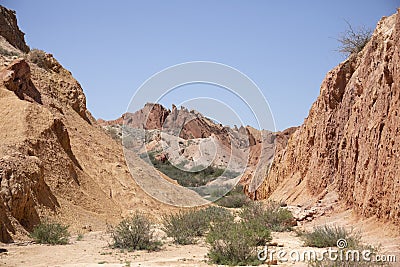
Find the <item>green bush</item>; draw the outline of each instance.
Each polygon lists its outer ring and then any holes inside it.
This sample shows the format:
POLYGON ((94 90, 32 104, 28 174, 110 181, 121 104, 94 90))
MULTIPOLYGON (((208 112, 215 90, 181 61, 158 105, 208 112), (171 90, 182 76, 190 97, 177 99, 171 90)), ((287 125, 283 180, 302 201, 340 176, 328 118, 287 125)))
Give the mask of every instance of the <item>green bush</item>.
POLYGON ((35 227, 30 235, 35 241, 35 242, 43 244, 50 244, 54 245, 59 244, 67 244, 69 240, 70 234, 68 231, 68 226, 65 226, 59 223, 53 222, 46 220, 35 227))
POLYGON ((263 227, 255 222, 251 224, 249 224, 243 221, 239 222, 227 221, 220 221, 211 226, 210 230, 206 238, 206 242, 211 246, 208 256, 212 263, 228 265, 258 265, 263 263, 257 259, 257 246, 262 245, 271 240, 270 232, 267 228, 263 227))
POLYGON ((171 164, 168 160, 164 162, 155 159, 155 151, 147 154, 145 153, 140 155, 141 158, 145 158, 148 156, 151 162, 155 168, 166 175, 172 179, 176 180, 181 186, 188 187, 198 187, 203 186, 216 179, 223 174, 224 170, 215 167, 209 166, 205 168, 202 166, 198 166, 194 167, 190 170, 183 170, 171 164))
POLYGON ((253 232, 255 236, 254 237, 256 241, 256 245, 259 246, 264 246, 268 244, 271 240, 271 233, 270 229, 266 227, 264 223, 260 220, 254 219, 250 219, 252 220, 243 220, 243 223, 245 223, 249 230, 253 232))
POLYGON ((174 243, 184 245, 188 244, 192 244, 196 242, 196 237, 202 236, 209 230, 210 224, 226 220, 228 221, 232 221, 233 217, 231 213, 223 208, 210 206, 206 208, 200 209, 195 209, 183 211, 179 211, 178 213, 174 214, 167 215, 163 217, 163 230, 166 232, 167 236, 172 237, 174 241, 174 243))
POLYGON ((242 194, 234 194, 232 195, 228 195, 224 196, 215 202, 217 205, 228 208, 240 208, 244 206, 244 205, 248 203, 249 199, 246 195, 242 194))
POLYGON ((243 220, 247 221, 251 221, 255 220, 266 227, 272 231, 279 232, 287 231, 293 229, 291 228, 297 224, 291 212, 284 208, 282 208, 280 204, 276 202, 270 202, 265 206, 259 202, 253 202, 243 208, 240 216, 243 220))
POLYGON ((163 217, 163 230, 166 232, 167 236, 172 237, 175 243, 183 245, 192 244, 196 242, 195 238, 203 235, 207 231, 209 224, 208 218, 204 217, 200 212, 193 210, 187 211, 179 211, 178 213, 174 214, 167 215, 163 217))
POLYGON ((306 232, 301 235, 302 239, 304 240, 305 246, 316 247, 320 248, 331 247, 336 247, 338 239, 343 239, 347 241, 347 248, 353 248, 359 246, 360 237, 359 235, 348 231, 344 228, 339 226, 331 226, 325 225, 323 226, 316 227, 310 232, 306 232))
POLYGON ((239 185, 238 184, 235 188, 215 202, 218 205, 223 207, 232 208, 240 208, 249 203, 250 199, 244 192, 243 186, 239 185))
POLYGON ((198 211, 202 216, 204 216, 209 223, 214 223, 222 221, 233 221, 234 217, 230 211, 224 208, 215 206, 209 206, 209 207, 202 209, 198 211))
POLYGON ((116 248, 132 250, 150 250, 150 251, 159 249, 161 243, 153 240, 153 231, 151 228, 151 222, 149 218, 140 212, 136 212, 132 216, 121 221, 116 227, 111 229, 111 236, 113 240, 112 247, 116 248))

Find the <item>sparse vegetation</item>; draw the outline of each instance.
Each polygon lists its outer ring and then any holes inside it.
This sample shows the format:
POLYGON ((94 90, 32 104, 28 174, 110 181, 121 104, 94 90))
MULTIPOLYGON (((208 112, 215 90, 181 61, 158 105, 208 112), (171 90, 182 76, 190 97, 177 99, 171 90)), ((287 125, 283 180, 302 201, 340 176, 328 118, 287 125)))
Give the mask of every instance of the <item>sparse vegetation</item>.
POLYGON ((211 223, 215 223, 226 220, 231 221, 233 217, 230 212, 222 208, 214 207, 210 207, 203 209, 199 209, 193 210, 181 211, 175 214, 167 215, 163 217, 163 229, 169 237, 173 238, 175 243, 183 245, 196 243, 196 238, 204 235, 209 229, 211 223))
POLYGON ((168 215, 163 217, 163 230, 166 232, 167 236, 172 237, 175 243, 183 245, 196 243, 195 238, 202 235, 206 230, 208 225, 207 224, 206 218, 200 218, 196 212, 192 211, 180 211, 179 213, 173 214, 168 215))
POLYGON ((28 53, 28 57, 27 57, 29 61, 44 69, 49 69, 48 63, 46 57, 46 52, 43 51, 38 49, 33 49, 28 53))
POLYGON ((217 205, 229 208, 240 208, 244 206, 246 204, 250 202, 250 200, 248 196, 244 194, 243 186, 241 185, 237 185, 237 186, 225 195, 215 202, 217 205))
POLYGON ((151 228, 151 222, 149 218, 145 215, 139 212, 135 212, 132 216, 121 221, 115 228, 110 228, 111 236, 113 240, 112 247, 116 248, 132 250, 147 250, 151 251, 156 250, 161 246, 161 242, 155 241, 153 239, 153 231, 151 228))
POLYGON ((264 215, 265 211, 262 207, 260 203, 255 203, 257 208, 251 205, 245 207, 245 211, 241 213, 241 221, 227 220, 222 220, 212 224, 209 232, 207 235, 206 240, 211 246, 208 256, 212 263, 230 265, 258 265, 262 263, 256 257, 257 246, 266 246, 271 240, 271 234, 270 227, 264 215))
POLYGON ((196 243, 195 238, 204 234, 208 227, 208 222, 206 218, 201 216, 199 212, 193 211, 180 211, 177 213, 168 215, 163 218, 163 222, 164 230, 168 236, 174 238, 174 243, 182 245, 192 244, 196 243))
POLYGON ((122 143, 122 129, 117 126, 107 126, 105 129, 106 131, 111 137, 113 139, 119 143, 122 143))
POLYGON ((209 207, 199 210, 200 215, 204 216, 210 224, 211 223, 215 223, 221 221, 233 221, 234 218, 231 212, 225 208, 213 206, 209 206, 209 207))
MULTIPOLYGON (((197 187, 205 185, 210 182, 214 180, 223 174, 224 170, 210 166, 206 167, 202 166, 197 166, 192 169, 187 171, 179 168, 171 164, 168 160, 164 162, 156 160, 154 153, 149 153, 148 156, 154 167, 172 179, 176 180, 180 185, 187 187, 197 187)), ((148 155, 141 155, 141 157, 145 157, 148 155)))
POLYGON ((18 56, 18 53, 14 52, 15 51, 10 51, 2 47, 0 47, 0 54, 4 56, 18 56))
POLYGON ((248 222, 253 221, 259 221, 260 224, 266 227, 272 231, 279 232, 287 231, 293 229, 291 228, 297 224, 291 212, 286 209, 281 207, 279 203, 270 201, 266 206, 259 202, 253 202, 246 206, 244 208, 240 215, 243 219, 243 220, 248 222))
POLYGON ((80 233, 80 235, 79 233, 76 239, 78 241, 82 241, 84 237, 84 235, 80 233))
POLYGON ((338 239, 343 239, 347 241, 347 248, 354 248, 358 246, 360 242, 360 237, 358 234, 347 231, 345 228, 338 226, 333 226, 325 225, 323 226, 316 227, 310 232, 306 232, 300 235, 303 239, 306 246, 323 248, 326 247, 336 247, 338 239))
POLYGON ((258 265, 263 263, 257 259, 257 246, 262 245, 271 240, 270 231, 256 222, 250 223, 244 222, 223 221, 213 224, 206 238, 207 243, 209 243, 211 247, 208 256, 212 263, 228 265, 258 265))
POLYGON ((341 34, 337 40, 340 42, 339 51, 340 52, 347 56, 352 55, 350 54, 355 54, 361 51, 370 39, 372 35, 372 30, 368 29, 364 27, 361 27, 356 30, 354 30, 350 23, 346 21, 346 22, 348 26, 347 30, 343 33, 341 34))
POLYGON ((69 240, 70 234, 68 231, 68 227, 56 222, 52 222, 46 219, 46 220, 35 227, 30 235, 34 240, 35 242, 43 244, 59 245, 67 244, 69 240))

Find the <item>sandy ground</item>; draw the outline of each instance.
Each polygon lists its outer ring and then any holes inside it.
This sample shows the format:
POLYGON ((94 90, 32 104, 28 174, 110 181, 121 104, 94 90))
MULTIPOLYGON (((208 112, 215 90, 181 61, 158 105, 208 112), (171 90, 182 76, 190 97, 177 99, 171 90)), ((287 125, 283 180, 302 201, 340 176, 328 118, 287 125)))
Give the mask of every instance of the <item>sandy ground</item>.
MULTIPOLYGON (((171 240, 167 240, 160 251, 154 252, 139 251, 131 252, 109 248, 109 236, 103 232, 92 232, 85 235, 82 240, 77 241, 77 236, 72 236, 70 244, 54 246, 28 243, 12 244, 3 245, 2 247, 8 249, 8 253, 0 254, 0 266, 102 266, 135 266, 148 267, 171 266, 177 267, 184 266, 218 266, 208 264, 206 256, 208 249, 203 240, 199 240, 198 244, 181 246, 173 244, 171 240)), ((275 242, 282 244, 288 248, 297 248, 301 247, 301 241, 294 232, 288 233, 273 233, 275 242)), ((297 264, 295 266, 307 266, 304 264, 297 264)), ((294 266, 293 263, 287 266, 294 266)))
POLYGON ((103 232, 92 232, 84 235, 83 240, 77 241, 77 236, 72 236, 70 244, 53 246, 36 244, 17 244, 3 245, 9 252, 0 256, 0 265, 3 266, 208 266, 204 261, 204 257, 207 252, 205 245, 200 244, 185 246, 177 246, 170 243, 165 244, 161 250, 157 252, 151 252, 141 251, 129 252, 117 249, 111 249, 109 246, 109 238, 107 234, 103 232))
MULTIPOLYGON (((193 266, 218 266, 207 264, 207 246, 203 239, 194 245, 181 246, 173 244, 171 239, 163 239, 164 244, 161 250, 156 252, 137 251, 132 252, 109 248, 110 237, 104 231, 86 233, 82 240, 78 241, 76 236, 72 236, 68 245, 53 246, 28 243, 1 244, 0 247, 6 248, 9 252, 0 254, 0 266, 126 266, 149 267, 170 266, 174 267, 193 266)), ((392 226, 378 222, 374 219, 362 220, 358 218, 349 211, 344 211, 318 218, 301 226, 301 229, 310 229, 315 226, 329 224, 339 225, 361 232, 363 243, 377 247, 380 246, 380 253, 397 256, 397 262, 391 266, 400 266, 400 236, 395 234, 397 229, 392 226)), ((307 250, 321 251, 325 249, 305 248, 302 241, 295 232, 286 232, 282 233, 272 233, 273 238, 272 242, 279 247, 270 247, 270 249, 290 251, 295 250, 301 253, 307 250)), ((303 262, 295 262, 284 263, 280 262, 278 266, 308 266, 303 262)))

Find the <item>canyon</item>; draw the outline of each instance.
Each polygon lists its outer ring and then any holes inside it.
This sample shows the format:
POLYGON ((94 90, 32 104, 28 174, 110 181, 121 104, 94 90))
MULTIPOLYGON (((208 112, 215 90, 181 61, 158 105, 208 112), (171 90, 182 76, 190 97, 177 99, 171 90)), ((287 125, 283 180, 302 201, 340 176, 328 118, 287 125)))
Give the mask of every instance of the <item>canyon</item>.
MULTIPOLYGON (((24 39, 24 34, 18 27, 15 12, 0 5, 0 243, 29 242, 29 232, 46 217, 68 224, 72 233, 88 233, 88 239, 84 249, 93 248, 108 252, 105 230, 108 225, 117 223, 134 211, 141 211, 158 221, 164 214, 178 212, 184 207, 211 204, 205 200, 211 193, 202 194, 192 188, 185 187, 153 167, 152 162, 145 159, 150 155, 152 160, 163 163, 169 162, 189 170, 208 165, 216 169, 230 172, 220 180, 207 181, 201 186, 217 184, 233 188, 237 183, 243 186, 243 192, 253 201, 277 201, 292 211, 299 225, 309 229, 315 224, 322 225, 329 221, 349 227, 354 225, 366 232, 365 241, 374 243, 374 236, 383 236, 382 244, 399 254, 400 196, 400 178, 397 172, 400 168, 400 12, 380 20, 370 40, 360 52, 352 54, 327 74, 321 85, 319 94, 302 125, 278 132, 256 129, 250 126, 229 127, 216 123, 196 110, 173 106, 169 109, 157 103, 148 103, 133 113, 126 113, 114 120, 95 119, 87 108, 85 95, 81 84, 52 55, 43 51, 29 48, 24 39), (138 129, 143 135, 134 136, 138 129)), ((204 266, 205 244, 192 248, 201 251, 199 266, 204 266)), ((298 247, 301 241, 291 234, 286 234, 284 243, 290 245, 293 239, 298 247)), ((169 246, 166 254, 181 253, 182 248, 169 246)), ((175 266, 189 266, 173 255, 175 266)), ((36 244, 28 253, 47 250, 36 244)), ((117 261, 116 257, 108 256, 109 260, 117 261)), ((100 260, 100 256, 89 260, 100 260)), ((140 253, 142 258, 150 257, 140 253)))

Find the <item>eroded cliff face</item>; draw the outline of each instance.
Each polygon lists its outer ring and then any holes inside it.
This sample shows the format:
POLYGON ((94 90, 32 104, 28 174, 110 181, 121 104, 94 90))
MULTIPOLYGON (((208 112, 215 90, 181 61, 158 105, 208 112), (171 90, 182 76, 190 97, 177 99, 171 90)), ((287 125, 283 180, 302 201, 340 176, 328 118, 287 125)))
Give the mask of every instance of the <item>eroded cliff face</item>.
POLYGON ((159 104, 147 103, 143 108, 133 113, 126 113, 116 120, 106 121, 99 119, 98 123, 103 126, 124 125, 133 128, 149 130, 161 130, 172 133, 184 139, 205 138, 215 135, 224 145, 228 147, 231 145, 231 141, 229 137, 230 133, 229 127, 225 127, 212 121, 198 112, 194 110, 189 111, 186 107, 181 107, 179 110, 174 104, 171 111, 159 104))
MULTIPOLYGON (((123 215, 137 209, 153 214, 162 213, 172 208, 153 199, 140 189, 133 178, 138 176, 148 175, 150 179, 155 175, 153 170, 137 157, 133 157, 133 177, 127 167, 121 146, 111 139, 95 121, 86 107, 86 99, 82 88, 69 71, 63 68, 53 56, 42 51, 33 50, 28 53, 22 50, 25 46, 8 40, 6 35, 0 37, 0 132, 0 242, 6 242, 25 237, 29 231, 45 217, 50 217, 69 225, 72 231, 86 231, 81 228, 96 230, 104 229, 105 224, 118 222, 123 215)), ((7 27, 1 24, 6 9, 0 6, 0 33, 9 32, 7 27)), ((186 197, 183 193, 178 197, 186 197)))
POLYGON ((375 216, 400 224, 400 177, 398 173, 400 169, 400 17, 398 13, 389 17, 382 18, 368 43, 359 54, 351 56, 328 73, 322 83, 319 97, 312 106, 304 124, 295 131, 285 147, 279 147, 270 171, 262 185, 255 194, 255 198, 264 199, 269 197, 294 202, 305 202, 322 198, 329 190, 336 190, 343 201, 364 216, 375 216))
POLYGON ((19 28, 17 24, 17 21, 15 11, 7 9, 7 8, 0 6, 0 35, 2 36, 12 45, 25 53, 29 51, 29 47, 26 44, 24 38, 24 34, 19 28))

